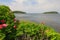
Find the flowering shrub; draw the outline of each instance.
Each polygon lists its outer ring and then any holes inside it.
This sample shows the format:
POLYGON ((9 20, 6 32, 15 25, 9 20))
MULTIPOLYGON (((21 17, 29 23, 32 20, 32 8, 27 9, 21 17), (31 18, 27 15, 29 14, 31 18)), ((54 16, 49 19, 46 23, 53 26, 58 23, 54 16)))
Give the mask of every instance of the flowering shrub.
POLYGON ((10 9, 9 7, 2 5, 0 5, 0 40, 14 40, 16 36, 16 19, 14 15, 10 9))

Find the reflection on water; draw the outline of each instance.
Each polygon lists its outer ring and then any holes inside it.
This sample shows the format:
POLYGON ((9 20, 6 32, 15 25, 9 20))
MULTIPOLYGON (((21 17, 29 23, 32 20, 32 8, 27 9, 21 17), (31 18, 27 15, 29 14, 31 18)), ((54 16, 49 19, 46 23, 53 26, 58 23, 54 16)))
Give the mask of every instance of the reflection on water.
POLYGON ((37 14, 15 14, 16 18, 19 19, 23 19, 33 21, 39 23, 43 21, 45 21, 46 25, 52 26, 56 31, 60 32, 59 29, 60 31, 60 14, 39 14, 35 13, 37 14))

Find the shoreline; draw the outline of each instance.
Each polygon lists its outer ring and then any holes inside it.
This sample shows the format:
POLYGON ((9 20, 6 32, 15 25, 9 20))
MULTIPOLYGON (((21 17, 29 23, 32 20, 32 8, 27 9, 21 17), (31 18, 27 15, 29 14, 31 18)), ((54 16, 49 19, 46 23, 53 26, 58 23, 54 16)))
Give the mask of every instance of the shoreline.
MULTIPOLYGON (((45 25, 49 26, 55 30, 56 32, 60 33, 59 29, 60 30, 59 26, 60 28, 59 24, 58 24, 54 22, 48 22, 48 24, 45 20, 45 25), (52 24, 51 25, 51 23, 52 23, 52 24)), ((16 20, 20 20, 27 21, 34 22, 40 24, 42 21, 39 22, 35 20, 23 19, 24 18, 20 19, 22 18, 16 20)))
POLYGON ((55 14, 53 15, 47 15, 49 14, 45 15, 47 14, 43 15, 45 14, 40 15, 32 14, 33 15, 28 14, 27 16, 27 14, 23 15, 18 15, 20 14, 16 15, 16 18, 19 20, 27 20, 33 22, 40 23, 44 21, 45 23, 45 25, 47 25, 53 28, 55 31, 60 33, 60 21, 59 23, 60 19, 60 15, 55 14))

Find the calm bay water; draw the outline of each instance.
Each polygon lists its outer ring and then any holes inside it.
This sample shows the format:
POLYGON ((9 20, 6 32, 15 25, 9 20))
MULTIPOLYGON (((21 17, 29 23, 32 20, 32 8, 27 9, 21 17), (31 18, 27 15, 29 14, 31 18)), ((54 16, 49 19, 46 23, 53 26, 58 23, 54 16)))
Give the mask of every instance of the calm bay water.
POLYGON ((50 26, 56 30, 58 32, 60 32, 60 14, 42 14, 34 13, 36 14, 33 13, 31 14, 15 14, 16 18, 20 20, 20 19, 27 20, 39 23, 44 22, 45 22, 46 25, 50 26))

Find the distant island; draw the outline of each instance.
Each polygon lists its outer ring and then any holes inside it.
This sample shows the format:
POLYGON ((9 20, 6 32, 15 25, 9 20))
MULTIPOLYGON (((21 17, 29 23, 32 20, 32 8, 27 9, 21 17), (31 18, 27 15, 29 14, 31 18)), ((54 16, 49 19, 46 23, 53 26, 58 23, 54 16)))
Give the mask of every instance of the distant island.
POLYGON ((52 12, 45 12, 42 14, 58 14, 58 12, 54 11, 50 11, 52 12))
POLYGON ((13 13, 18 13, 25 14, 27 12, 19 11, 13 11, 13 13))

